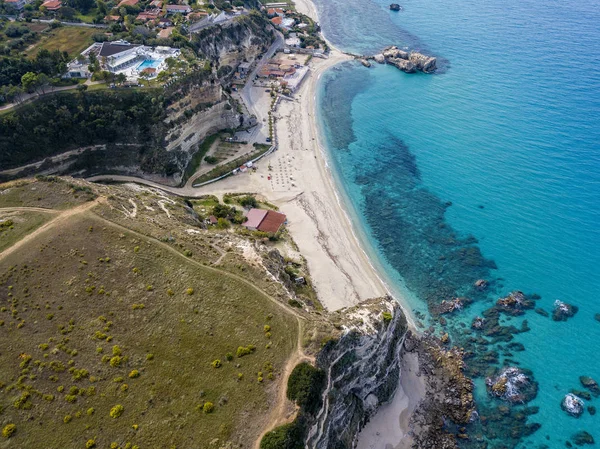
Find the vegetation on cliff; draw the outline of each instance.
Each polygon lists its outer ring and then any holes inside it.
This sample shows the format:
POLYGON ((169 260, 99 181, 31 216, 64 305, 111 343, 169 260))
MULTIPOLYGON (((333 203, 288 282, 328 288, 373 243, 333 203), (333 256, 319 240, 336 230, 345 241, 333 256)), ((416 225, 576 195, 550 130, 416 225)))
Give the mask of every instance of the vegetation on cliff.
MULTIPOLYGON (((284 291, 239 255, 230 253, 236 264, 208 267, 221 258, 216 241, 229 238, 223 231, 202 229, 192 209, 184 202, 152 190, 92 185, 81 181, 49 178, 0 185, 0 212, 19 214, 29 206, 47 209, 45 231, 36 234, 41 222, 27 228, 28 236, 10 245, 20 244, 18 251, 0 254, 0 345, 4 348, 0 356, 0 406, 5 434, 15 447, 122 447, 164 447, 192 445, 199 448, 245 443, 251 438, 257 438, 266 415, 274 403, 282 369, 297 341, 298 323, 271 295, 284 291), (234 357, 238 347, 255 348, 242 358, 234 357), (248 430, 248 420, 255 425, 248 430)), ((28 224, 29 214, 11 218, 15 230, 28 224)))

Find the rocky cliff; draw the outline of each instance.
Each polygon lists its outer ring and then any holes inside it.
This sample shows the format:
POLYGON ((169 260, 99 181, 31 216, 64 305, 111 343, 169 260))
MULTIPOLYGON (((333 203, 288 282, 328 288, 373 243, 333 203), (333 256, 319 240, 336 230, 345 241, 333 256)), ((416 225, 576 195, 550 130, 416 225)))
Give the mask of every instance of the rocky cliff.
POLYGON ((257 13, 251 13, 246 16, 241 16, 223 25, 216 25, 202 30, 193 36, 193 44, 199 53, 208 59, 217 62, 221 66, 229 66, 234 67, 244 60, 252 61, 270 46, 275 37, 271 24, 261 15, 257 13))
POLYGON ((317 366, 327 372, 327 384, 323 397, 323 407, 317 415, 316 420, 309 431, 307 442, 309 448, 352 448, 359 432, 380 405, 392 397, 397 387, 400 374, 399 361, 404 339, 408 328, 406 319, 395 301, 391 297, 371 301, 344 312, 343 322, 347 323, 346 333, 336 342, 329 342, 317 357, 317 366))

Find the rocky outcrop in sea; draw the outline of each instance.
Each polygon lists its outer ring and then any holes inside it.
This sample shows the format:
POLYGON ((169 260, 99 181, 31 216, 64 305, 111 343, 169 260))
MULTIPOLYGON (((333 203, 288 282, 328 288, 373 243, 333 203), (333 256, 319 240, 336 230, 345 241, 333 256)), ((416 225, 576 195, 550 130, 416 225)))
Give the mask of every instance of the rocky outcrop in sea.
POLYGON ((584 401, 576 395, 570 393, 565 396, 561 402, 561 408, 570 415, 578 418, 584 411, 584 401))
POLYGON ((564 302, 557 299, 554 303, 554 307, 552 315, 552 319, 555 321, 565 321, 569 318, 574 316, 578 311, 578 307, 564 302))
POLYGON ((393 66, 406 73, 417 73, 415 72, 432 73, 437 69, 437 58, 429 56, 411 50, 410 52, 402 50, 395 46, 385 48, 380 54, 372 56, 368 56, 361 58, 366 61, 373 60, 380 64, 388 64, 393 66))

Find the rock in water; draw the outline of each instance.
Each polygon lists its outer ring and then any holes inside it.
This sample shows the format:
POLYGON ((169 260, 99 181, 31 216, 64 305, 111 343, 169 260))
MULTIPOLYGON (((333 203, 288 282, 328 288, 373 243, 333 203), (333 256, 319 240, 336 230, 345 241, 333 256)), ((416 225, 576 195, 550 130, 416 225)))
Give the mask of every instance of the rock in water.
POLYGON ((552 318, 555 321, 565 321, 569 318, 574 316, 578 311, 578 307, 568 304, 557 299, 554 303, 554 308, 552 318))
POLYGON ((570 415, 578 418, 584 411, 584 401, 580 398, 569 392, 563 399, 561 403, 561 408, 570 415))
POLYGON ((399 4, 393 3, 388 7, 393 11, 400 11, 402 8, 399 4))
POLYGON ((592 378, 588 376, 580 376, 579 380, 584 387, 589 390, 596 396, 600 395, 600 387, 596 381, 592 378))
POLYGON ((599 322, 600 322, 600 313, 598 313, 594 315, 595 320, 599 322))
POLYGON ((572 437, 573 442, 578 446, 589 445, 587 444, 591 445, 595 444, 595 442, 593 436, 586 431, 580 431, 575 434, 572 437))
POLYGON ((484 279, 478 279, 474 284, 474 285, 477 289, 481 291, 485 290, 488 286, 488 281, 484 279))
POLYGON ((430 73, 436 70, 436 58, 434 57, 427 56, 417 52, 413 52, 409 53, 394 46, 387 48, 382 52, 385 62, 396 67, 401 70, 407 73, 414 73, 418 71, 421 71, 425 73, 430 73))
POLYGON ((518 368, 514 367, 508 367, 501 371, 497 376, 487 378, 486 383, 487 389, 490 395, 511 402, 527 402, 524 392, 525 388, 531 384, 529 377, 518 368))

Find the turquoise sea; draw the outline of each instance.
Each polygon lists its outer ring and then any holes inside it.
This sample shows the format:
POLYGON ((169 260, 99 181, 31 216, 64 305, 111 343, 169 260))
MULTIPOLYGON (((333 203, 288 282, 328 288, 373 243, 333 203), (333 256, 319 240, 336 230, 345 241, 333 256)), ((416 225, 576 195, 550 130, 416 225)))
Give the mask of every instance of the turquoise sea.
MULTIPOLYGON (((316 0, 320 23, 327 38, 340 49, 370 55, 391 44, 436 55, 440 69, 436 75, 408 75, 388 66, 363 67, 351 62, 329 71, 321 80, 319 96, 321 129, 334 172, 358 230, 397 291, 402 291, 425 325, 440 324, 430 319, 427 306, 471 291, 474 280, 483 277, 493 282, 490 289, 449 320, 449 330, 454 342, 469 338, 471 321, 512 290, 541 295, 535 306, 551 313, 556 298, 579 307, 578 313, 565 322, 556 322, 531 310, 519 317, 502 317, 500 323, 521 329, 524 319, 529 331, 514 334, 510 343, 523 343, 524 351, 510 349, 506 341, 475 348, 487 352, 490 368, 510 364, 531 370, 539 387, 537 397, 528 404, 526 421, 517 413, 521 406, 512 404, 513 414, 494 423, 474 424, 475 432, 491 444, 487 447, 562 448, 575 432, 586 430, 600 443, 600 412, 593 417, 587 409, 578 420, 561 411, 561 399, 572 389, 583 390, 578 376, 591 376, 600 382, 600 322, 593 317, 600 312, 600 0, 508 0, 500 3, 483 0, 404 0, 402 12, 389 12, 389 3, 379 0, 316 0), (525 422, 542 424, 538 431, 523 431, 525 422)), ((485 374, 475 378, 481 416, 493 416, 504 401, 489 398, 484 387, 485 374)), ((600 397, 584 402, 600 409, 600 397)))

